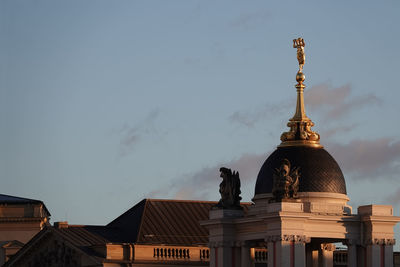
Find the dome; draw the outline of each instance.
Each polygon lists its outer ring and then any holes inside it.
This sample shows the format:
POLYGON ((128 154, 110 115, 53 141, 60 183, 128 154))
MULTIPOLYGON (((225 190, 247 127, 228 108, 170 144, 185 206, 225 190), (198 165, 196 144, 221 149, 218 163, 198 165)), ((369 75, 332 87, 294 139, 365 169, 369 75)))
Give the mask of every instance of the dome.
POLYGON ((345 180, 339 166, 333 157, 322 147, 294 146, 290 146, 286 147, 278 147, 267 159, 261 168, 258 175, 255 190, 255 195, 268 193, 272 193, 274 172, 280 167, 283 160, 286 159, 290 162, 291 168, 299 168, 299 188, 298 192, 324 192, 346 194, 346 189, 345 180))

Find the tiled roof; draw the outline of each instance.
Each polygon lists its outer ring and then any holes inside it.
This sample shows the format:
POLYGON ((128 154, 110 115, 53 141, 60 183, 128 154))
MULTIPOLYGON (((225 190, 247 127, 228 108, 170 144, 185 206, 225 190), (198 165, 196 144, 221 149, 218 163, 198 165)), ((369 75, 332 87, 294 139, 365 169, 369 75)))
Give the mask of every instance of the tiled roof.
MULTIPOLYGON (((209 219, 209 210, 218 202, 212 201, 171 200, 145 199, 107 225, 110 227, 117 227, 123 231, 124 238, 123 242, 127 242, 143 244, 171 244, 180 245, 207 244, 208 240, 208 233, 207 229, 199 224, 200 221, 209 219)), ((247 209, 248 203, 242 205, 247 209)))
POLYGON ((42 203, 42 201, 38 200, 31 199, 18 197, 14 196, 7 195, 3 194, 0 194, 0 203, 21 203, 30 204, 42 203))
MULTIPOLYGON (((25 250, 35 248, 29 246, 49 233, 55 233, 62 237, 64 240, 100 262, 104 260, 103 256, 92 247, 109 243, 126 243, 149 244, 184 245, 206 245, 208 242, 208 233, 207 229, 199 224, 200 221, 209 219, 209 211, 217 202, 211 201, 168 200, 144 199, 133 207, 107 225, 103 226, 65 225, 62 224, 57 227, 46 228, 40 232, 23 247, 17 254, 21 256, 25 253, 25 250)), ((245 213, 250 203, 242 203, 245 213)))
MULTIPOLYGON (((106 228, 103 226, 77 226, 71 225, 67 228, 60 228, 62 229, 53 228, 56 232, 60 234, 63 238, 78 247, 85 246, 101 245, 112 241, 99 234, 98 231, 91 231, 95 228, 106 228)), ((111 228, 107 230, 112 231, 111 228)))
POLYGON ((153 200, 149 199, 146 204, 145 212, 143 216, 139 234, 137 238, 137 243, 152 243, 175 244, 187 245, 200 244, 206 244, 208 241, 208 230, 199 224, 199 221, 207 220, 209 215, 209 211, 217 202, 201 201, 165 200, 153 200))
POLYGON ((45 209, 49 216, 51 216, 50 212, 47 209, 43 202, 40 200, 31 199, 13 196, 2 194, 0 194, 0 204, 43 204, 44 209, 45 209))

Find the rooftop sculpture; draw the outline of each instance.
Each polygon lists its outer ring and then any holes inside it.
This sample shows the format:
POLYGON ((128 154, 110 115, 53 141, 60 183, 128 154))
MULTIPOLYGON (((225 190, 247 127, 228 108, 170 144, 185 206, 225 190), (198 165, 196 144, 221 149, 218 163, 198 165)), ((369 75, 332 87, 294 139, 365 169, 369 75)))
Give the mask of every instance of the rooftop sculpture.
POLYGON ((296 198, 299 187, 299 178, 300 176, 298 167, 291 168, 291 165, 288 159, 283 159, 281 163, 280 167, 275 169, 272 193, 274 197, 272 202, 279 202, 285 199, 296 198))
POLYGON ((241 209, 240 202, 241 199, 240 194, 241 193, 240 188, 240 182, 239 173, 230 169, 221 166, 220 171, 220 177, 222 178, 222 182, 220 183, 220 187, 219 191, 221 195, 221 198, 215 208, 230 209, 241 209))

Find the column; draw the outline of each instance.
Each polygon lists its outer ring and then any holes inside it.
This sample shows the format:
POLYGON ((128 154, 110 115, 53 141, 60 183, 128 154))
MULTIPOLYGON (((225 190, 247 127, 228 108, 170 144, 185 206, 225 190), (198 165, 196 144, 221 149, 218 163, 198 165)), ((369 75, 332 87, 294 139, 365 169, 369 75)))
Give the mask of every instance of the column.
POLYGON ((380 245, 372 241, 373 242, 369 242, 366 246, 366 267, 383 267, 380 260, 380 256, 381 251, 380 249, 380 245))
POLYGON ((236 235, 235 219, 243 217, 243 210, 232 209, 211 209, 209 214, 210 220, 202 224, 207 226, 209 230, 209 235, 210 259, 210 267, 240 267, 241 261, 241 254, 240 247, 237 246, 236 235))
POLYGON ((210 267, 217 267, 218 265, 218 248, 214 246, 215 244, 210 242, 208 246, 209 246, 210 252, 210 267))
POLYGON ((292 265, 294 267, 306 267, 306 245, 307 241, 310 242, 310 238, 299 238, 293 243, 294 247, 293 246, 294 252, 294 261, 292 265))
POLYGON ((395 243, 395 239, 372 239, 367 243, 366 250, 366 267, 393 267, 393 246, 395 243))
POLYGON ((268 262, 268 267, 277 267, 276 264, 275 253, 275 241, 269 240, 268 242, 267 240, 267 244, 268 262))
POLYGON ((395 239, 387 239, 385 240, 384 251, 385 263, 385 267, 393 267, 393 245, 395 245, 395 239))
POLYGON ((320 266, 325 267, 333 267, 333 252, 335 249, 335 245, 334 245, 330 243, 322 243, 319 252, 319 262, 320 266))
POLYGON ((276 254, 275 252, 276 260, 276 267, 293 267, 291 266, 291 262, 293 259, 291 257, 291 249, 292 241, 287 241, 283 240, 281 241, 276 241, 275 244, 276 254))
POLYGON ((218 257, 217 266, 215 267, 233 267, 232 260, 233 253, 232 248, 232 246, 230 246, 229 242, 219 242, 217 259, 218 257))
POLYGON ((306 267, 306 252, 305 245, 306 241, 311 241, 303 236, 289 235, 285 235, 282 237, 269 237, 265 239, 268 243, 268 266, 275 267, 306 267))
POLYGON ((210 251, 210 267, 232 267, 232 260, 234 256, 233 255, 234 251, 232 250, 233 246, 232 247, 231 242, 225 242, 221 241, 219 242, 211 242, 209 243, 210 251))
POLYGON ((347 265, 350 266, 357 266, 357 244, 356 240, 349 239, 342 243, 347 246, 347 265))
POLYGON ((251 267, 251 261, 250 248, 250 244, 247 242, 242 242, 241 245, 241 267, 251 267))
POLYGON ((313 254, 312 256, 313 250, 312 245, 313 244, 310 243, 306 244, 306 266, 309 267, 313 267, 313 254))

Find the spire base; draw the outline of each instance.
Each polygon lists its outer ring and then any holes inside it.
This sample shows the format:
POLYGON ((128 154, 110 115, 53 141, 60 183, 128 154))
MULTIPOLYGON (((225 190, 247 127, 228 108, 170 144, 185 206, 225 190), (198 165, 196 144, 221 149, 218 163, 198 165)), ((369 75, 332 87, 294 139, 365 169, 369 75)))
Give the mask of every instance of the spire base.
POLYGON ((294 116, 290 119, 287 125, 291 129, 287 132, 282 133, 281 138, 282 143, 277 147, 300 146, 306 146, 317 147, 322 148, 323 146, 319 144, 320 135, 310 129, 315 125, 307 116, 305 112, 304 97, 303 95, 305 87, 304 80, 305 82, 305 76, 302 71, 304 65, 305 59, 305 55, 304 51, 305 41, 301 38, 297 39, 293 40, 294 44, 293 48, 297 48, 297 58, 299 62, 299 70, 296 75, 296 80, 298 83, 294 86, 297 90, 297 97, 296 108, 294 116))

